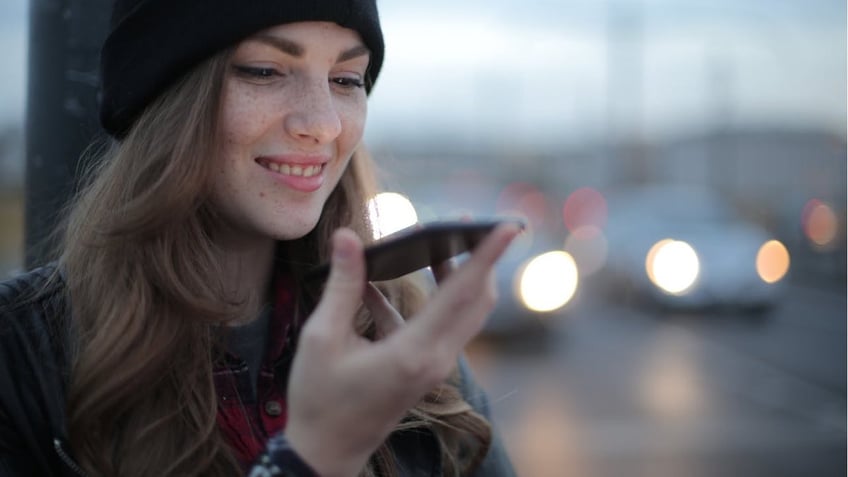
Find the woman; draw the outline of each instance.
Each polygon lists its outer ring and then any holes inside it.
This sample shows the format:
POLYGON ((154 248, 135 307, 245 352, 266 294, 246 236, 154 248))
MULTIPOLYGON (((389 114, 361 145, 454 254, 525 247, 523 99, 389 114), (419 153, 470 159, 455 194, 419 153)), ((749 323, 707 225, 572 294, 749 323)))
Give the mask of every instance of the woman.
POLYGON ((199 5, 188 0, 130 0, 117 2, 111 32, 102 50, 102 124, 112 138, 94 164, 89 182, 73 205, 56 265, 33 271, 0 286, 0 469, 3 475, 89 475, 94 476, 249 475, 512 475, 510 464, 485 418, 487 404, 459 358, 463 347, 476 333, 493 305, 492 266, 518 231, 509 225, 495 230, 460 268, 440 275, 440 287, 427 300, 411 280, 397 280, 378 288, 364 281, 363 244, 371 235, 364 204, 373 191, 373 170, 361 147, 368 94, 382 64, 383 42, 374 0, 256 1, 214 0, 199 5), (331 258, 332 270, 323 290, 308 286, 301 278, 305 268, 331 258))

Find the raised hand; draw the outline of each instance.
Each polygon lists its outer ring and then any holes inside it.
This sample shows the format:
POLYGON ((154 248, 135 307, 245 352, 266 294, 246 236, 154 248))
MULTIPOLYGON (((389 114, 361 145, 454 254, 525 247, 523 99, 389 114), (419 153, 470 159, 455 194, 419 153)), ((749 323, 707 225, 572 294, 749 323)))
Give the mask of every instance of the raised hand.
POLYGON ((495 229, 474 251, 468 259, 446 276, 440 276, 440 286, 420 312, 406 323, 375 287, 366 283, 362 243, 352 231, 344 229, 337 231, 333 238, 332 268, 322 299, 302 330, 289 381, 289 422, 285 432, 293 448, 323 477, 354 476, 362 469, 370 456, 407 412, 430 390, 449 376, 466 344, 478 333, 496 302, 493 266, 519 231, 515 225, 504 225, 495 229), (355 311, 362 301, 374 317, 380 339, 370 341, 358 335, 353 326, 355 311))

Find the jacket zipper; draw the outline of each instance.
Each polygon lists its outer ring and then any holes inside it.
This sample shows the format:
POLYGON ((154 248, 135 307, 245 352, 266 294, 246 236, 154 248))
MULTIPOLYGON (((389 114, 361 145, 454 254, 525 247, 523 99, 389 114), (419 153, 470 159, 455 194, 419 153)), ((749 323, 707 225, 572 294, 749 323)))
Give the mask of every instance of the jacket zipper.
POLYGON ((86 474, 80 466, 65 452, 59 439, 54 438, 54 447, 58 455, 63 462, 65 464, 77 475, 82 477, 86 477, 86 474))

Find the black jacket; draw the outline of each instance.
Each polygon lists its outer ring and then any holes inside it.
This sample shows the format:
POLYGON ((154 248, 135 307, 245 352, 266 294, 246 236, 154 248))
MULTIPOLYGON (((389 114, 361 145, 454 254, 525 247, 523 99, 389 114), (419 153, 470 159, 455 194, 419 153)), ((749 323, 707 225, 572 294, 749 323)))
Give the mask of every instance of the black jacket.
MULTIPOLYGON (((76 477, 85 475, 70 455, 65 424, 65 395, 69 366, 69 357, 65 343, 69 328, 69 315, 66 310, 61 282, 50 284, 48 278, 54 269, 45 267, 24 274, 0 284, 0 476, 43 476, 76 477)), ((441 474, 436 441, 425 434, 410 433, 393 437, 392 445, 396 452, 405 477, 436 476, 441 474)), ((497 435, 488 456, 475 477, 512 477, 515 473, 497 435)), ((462 393, 476 410, 488 418, 490 414, 485 394, 472 380, 466 364, 461 361, 462 393)), ((283 446, 270 454, 282 462, 298 461, 297 456, 283 446)))

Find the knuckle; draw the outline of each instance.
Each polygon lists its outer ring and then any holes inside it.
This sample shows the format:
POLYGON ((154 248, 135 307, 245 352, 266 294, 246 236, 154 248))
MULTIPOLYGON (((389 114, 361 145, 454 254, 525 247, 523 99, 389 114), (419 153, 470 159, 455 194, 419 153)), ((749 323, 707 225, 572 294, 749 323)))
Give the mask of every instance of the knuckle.
POLYGON ((419 381, 427 372, 427 361, 420 356, 414 353, 410 353, 401 355, 397 362, 400 373, 403 378, 412 381, 419 381))
POLYGON ((364 287, 364 282, 361 280, 357 280, 356 277, 350 277, 338 276, 337 280, 328 281, 325 292, 325 295, 330 296, 345 296, 352 295, 357 296, 361 294, 364 287))
POLYGON ((459 309, 482 309, 487 311, 491 311, 497 303, 498 298, 496 290, 492 287, 478 286, 466 286, 458 289, 453 297, 453 304, 459 309))
POLYGON ((298 338, 298 347, 307 348, 323 348, 327 346, 330 340, 330 335, 322 327, 318 326, 313 322, 311 322, 304 326, 298 338))
POLYGON ((485 310, 489 312, 493 310, 496 306, 498 302, 499 296, 497 286, 495 282, 494 277, 490 277, 490 280, 488 280, 487 285, 485 289, 482 294, 482 304, 485 310))
POLYGON ((476 304, 481 298, 479 287, 471 286, 463 286, 457 290, 454 296, 454 300, 455 304, 461 307, 467 307, 476 304))
POLYGON ((414 382, 424 387, 429 388, 436 385, 448 378, 451 370, 449 365, 451 360, 444 357, 435 355, 432 351, 424 355, 420 355, 408 354, 399 360, 399 364, 402 378, 409 382, 414 382))

